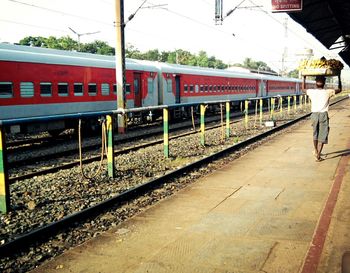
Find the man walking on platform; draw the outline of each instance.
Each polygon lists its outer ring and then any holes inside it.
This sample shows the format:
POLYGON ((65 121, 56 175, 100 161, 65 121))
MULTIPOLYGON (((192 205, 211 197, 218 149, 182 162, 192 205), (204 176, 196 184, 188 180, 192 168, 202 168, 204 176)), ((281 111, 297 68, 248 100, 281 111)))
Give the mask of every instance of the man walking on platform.
POLYGON ((306 94, 308 95, 311 100, 311 118, 313 129, 313 134, 314 154, 317 162, 322 161, 321 153, 324 145, 328 143, 329 125, 328 109, 329 107, 330 98, 336 94, 341 92, 341 83, 339 78, 339 89, 324 89, 325 83, 325 76, 316 76, 316 89, 310 89, 306 90, 306 94))

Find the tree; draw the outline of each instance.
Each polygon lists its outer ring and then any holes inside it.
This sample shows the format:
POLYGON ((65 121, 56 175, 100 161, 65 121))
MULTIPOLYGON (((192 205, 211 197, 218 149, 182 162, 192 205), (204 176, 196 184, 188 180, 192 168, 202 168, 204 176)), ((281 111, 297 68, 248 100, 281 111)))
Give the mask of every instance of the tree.
POLYGON ((85 44, 81 44, 81 48, 80 51, 83 52, 98 54, 103 55, 115 55, 115 49, 107 44, 106 42, 95 40, 94 42, 85 44))
MULTIPOLYGON (((172 51, 163 51, 161 52, 157 49, 151 49, 144 53, 132 45, 128 44, 125 50, 125 57, 130 58, 144 60, 167 62, 170 63, 213 68, 224 69, 228 66, 213 56, 209 57, 205 51, 199 51, 197 55, 185 50, 179 49, 172 51)), ((82 43, 78 47, 78 42, 69 37, 69 36, 57 38, 53 36, 47 37, 49 38, 39 36, 37 37, 29 36, 20 40, 19 44, 30 46, 50 48, 64 50, 85 52, 89 53, 107 55, 115 55, 115 49, 105 42, 97 40, 90 43, 82 43)), ((251 65, 251 60, 247 57, 247 64, 251 65)))
POLYGON ((46 38, 38 36, 37 37, 29 36, 20 40, 19 43, 21 45, 29 46, 40 47, 46 47, 46 43, 45 40, 46 38))
POLYGON ((289 76, 287 77, 294 78, 299 78, 299 73, 298 69, 294 69, 294 70, 289 71, 287 75, 289 76))
POLYGON ((209 63, 207 53, 205 51, 201 51, 198 53, 197 60, 197 65, 201 67, 209 67, 209 63))
MULTIPOLYGON (((57 38, 53 36, 47 37, 49 38, 39 36, 37 37, 29 36, 20 40, 19 44, 24 45, 31 46, 48 48, 64 50, 73 51, 78 51, 78 42, 74 40, 68 36, 57 38)), ((114 55, 115 51, 113 47, 109 46, 106 42, 96 40, 95 42, 85 44, 81 44, 80 49, 81 52, 85 52, 106 55, 114 55)))
POLYGON ((138 59, 142 59, 141 57, 142 55, 140 51, 132 45, 127 45, 125 51, 125 56, 128 58, 138 59))
POLYGON ((159 61, 161 58, 161 56, 158 49, 152 49, 154 50, 149 50, 143 54, 143 59, 153 61, 159 61))
POLYGON ((263 71, 265 71, 277 73, 269 67, 265 62, 261 61, 255 61, 250 58, 245 58, 245 61, 244 59, 243 64, 235 64, 235 66, 239 66, 250 69, 254 70, 263 71))

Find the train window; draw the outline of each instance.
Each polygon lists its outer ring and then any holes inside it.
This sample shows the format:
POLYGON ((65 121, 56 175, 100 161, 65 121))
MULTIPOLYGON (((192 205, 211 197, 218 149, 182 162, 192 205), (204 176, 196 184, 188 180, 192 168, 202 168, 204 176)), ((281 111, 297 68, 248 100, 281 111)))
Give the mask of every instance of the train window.
POLYGON ((205 85, 204 89, 206 93, 207 91, 208 93, 208 85, 205 85))
POLYGON ((199 86, 197 85, 195 85, 195 92, 198 93, 199 91, 199 86))
POLYGON ((168 79, 167 82, 167 91, 168 93, 172 93, 172 79, 168 79))
POLYGON ((58 83, 58 95, 61 96, 68 96, 68 83, 58 83))
POLYGON ((13 86, 12 82, 0 82, 0 98, 9 98, 13 97, 13 86))
POLYGON ((186 84, 184 84, 184 93, 187 93, 188 91, 188 85, 186 84))
POLYGON ((212 85, 209 85, 209 92, 212 92, 212 87, 213 89, 212 85))
POLYGON ((204 86, 202 85, 200 85, 200 92, 203 92, 204 90, 204 86))
POLYGON ((217 90, 217 86, 215 84, 213 87, 213 92, 216 92, 217 90))
POLYGON ((101 86, 101 94, 104 96, 108 96, 110 92, 110 87, 108 83, 102 83, 101 86))
POLYGON ((44 97, 48 97, 52 96, 52 84, 50 83, 40 83, 40 95, 44 97))
POLYGON ((222 92, 226 91, 225 90, 225 86, 223 84, 221 87, 222 92))
POLYGON ((148 94, 153 94, 154 90, 154 83, 153 78, 148 78, 148 94))
POLYGON ((125 91, 127 95, 130 94, 131 94, 131 85, 130 84, 126 84, 125 89, 125 91))
POLYGON ((190 90, 189 88, 191 94, 192 92, 193 94, 194 89, 194 85, 190 85, 190 90))
POLYGON ((20 85, 20 91, 21 97, 33 97, 34 95, 34 84, 31 82, 21 82, 20 85))
POLYGON ((77 96, 83 96, 83 84, 81 83, 74 83, 74 95, 77 96))
POLYGON ((97 92, 97 84, 95 83, 89 83, 88 86, 88 92, 89 96, 96 96, 97 92))
POLYGON ((117 88, 116 84, 113 84, 113 93, 116 94, 117 94, 117 88))

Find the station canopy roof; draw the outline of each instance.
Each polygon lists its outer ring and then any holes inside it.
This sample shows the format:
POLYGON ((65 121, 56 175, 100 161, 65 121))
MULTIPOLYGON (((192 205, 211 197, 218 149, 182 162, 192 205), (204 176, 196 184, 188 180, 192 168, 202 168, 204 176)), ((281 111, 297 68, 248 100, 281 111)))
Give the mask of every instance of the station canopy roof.
POLYGON ((293 20, 300 24, 317 39, 328 49, 342 49, 339 54, 346 64, 350 66, 350 0, 303 0, 303 10, 299 12, 292 12, 288 13, 293 20))

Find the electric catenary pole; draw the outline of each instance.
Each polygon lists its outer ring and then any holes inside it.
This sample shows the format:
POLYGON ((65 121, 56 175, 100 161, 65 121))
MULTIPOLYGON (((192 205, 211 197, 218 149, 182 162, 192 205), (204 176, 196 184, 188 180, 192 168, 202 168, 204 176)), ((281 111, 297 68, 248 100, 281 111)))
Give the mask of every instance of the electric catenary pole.
MULTIPOLYGON (((115 58, 116 58, 116 76, 117 98, 117 109, 125 109, 125 49, 125 39, 124 30, 125 26, 124 19, 124 0, 116 0, 116 34, 117 36, 115 58)), ((124 115, 118 114, 118 133, 125 133, 126 120, 124 115)))

